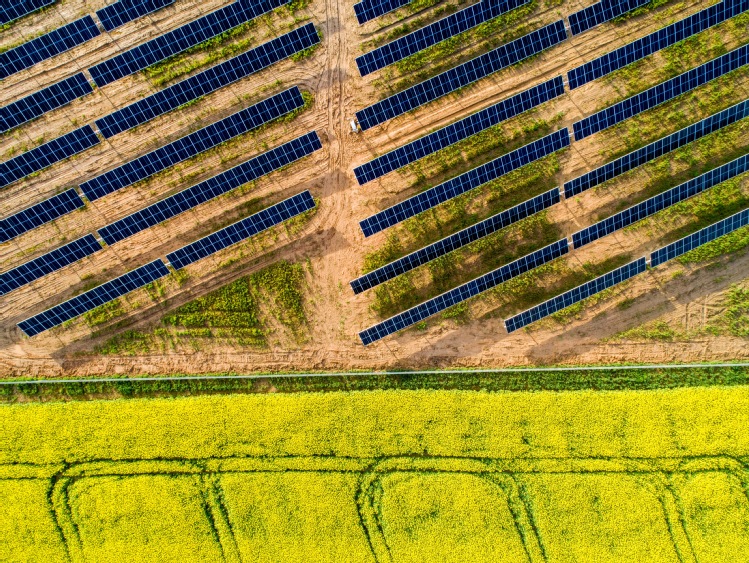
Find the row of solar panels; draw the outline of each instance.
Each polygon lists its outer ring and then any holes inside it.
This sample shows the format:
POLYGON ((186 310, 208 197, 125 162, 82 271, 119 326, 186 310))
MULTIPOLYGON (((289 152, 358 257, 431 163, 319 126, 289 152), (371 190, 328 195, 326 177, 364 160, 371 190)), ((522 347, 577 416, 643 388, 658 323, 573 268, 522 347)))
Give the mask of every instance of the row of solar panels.
MULTIPOLYGON (((230 4, 88 69, 96 84, 102 86, 146 68, 169 57, 182 52, 287 3, 290 0, 236 0, 230 4)), ((73 48, 101 34, 100 30, 92 16, 88 15, 0 54, 0 78, 5 78, 73 48)), ((106 31, 110 31, 127 22, 172 4, 175 0, 121 0, 98 11, 97 15, 106 31)))
MULTIPOLYGON (((155 203, 135 213, 98 230, 98 234, 104 242, 111 245, 138 232, 171 218, 247 183, 266 175, 308 155, 322 147, 319 137, 315 131, 305 135, 248 160, 235 167, 155 203)), ((84 206, 83 201, 73 188, 0 222, 1 241, 5 240, 84 206)), ((65 247, 56 249, 31 262, 4 274, 0 274, 0 288, 4 293, 35 279, 28 276, 27 270, 38 272, 52 264, 66 265, 85 248, 99 250, 93 243, 96 239, 84 237, 65 247)), ((175 256, 176 263, 185 265, 190 262, 189 256, 194 256, 201 251, 196 247, 175 256)), ((209 248, 209 241, 199 242, 199 246, 209 248)))
MULTIPOLYGON (((559 202, 559 189, 550 191, 372 271, 351 282, 354 293, 359 293, 385 282, 513 223, 511 217, 523 218, 559 202)), ((408 326, 520 274, 568 252, 570 243, 564 239, 554 244, 384 321, 362 332, 359 337, 367 344, 408 326)), ((628 154, 565 185, 565 193, 572 196, 698 139, 749 116, 749 99, 628 154)), ((573 248, 578 248, 615 231, 621 229, 749 170, 749 155, 745 155, 614 215, 572 235, 573 248)), ((506 327, 511 332, 644 270, 644 258, 507 320, 506 327)), ((749 219, 746 211, 655 252, 652 256, 653 266, 710 240, 746 224, 749 219)), ((432 206, 428 197, 422 200, 419 195, 361 223, 364 234, 372 234, 432 206)), ((431 195, 444 193, 439 186, 428 191, 431 195)), ((432 201, 433 206, 448 200, 443 197, 432 201)), ((457 190, 453 197, 465 192, 457 190)), ((479 180, 474 187, 484 183, 479 180)))
MULTIPOLYGON (((521 113, 559 96, 564 92, 563 80, 561 76, 529 89, 398 148, 355 168, 354 172, 360 186, 405 166, 521 113)), ((746 65, 749 60, 749 46, 743 46, 622 101, 573 124, 575 140, 579 140, 617 124, 637 114, 655 107, 708 82, 746 65)))
MULTIPOLYGON (((486 183, 569 144, 569 134, 564 129, 447 182, 411 198, 361 223, 366 236, 393 225, 486 183), (487 169, 495 171, 490 175, 483 173, 487 169), (509 166, 502 166, 503 158, 505 163, 514 163, 509 166)), ((491 233, 560 201, 559 188, 548 192, 492 217, 364 275, 350 283, 355 294, 362 292, 491 233)), ((572 235, 573 245, 578 248, 699 193, 746 171, 749 164, 749 157, 742 157, 603 220, 572 235)), ((728 125, 749 115, 749 100, 736 105, 618 159, 617 173, 598 177, 602 182, 728 125)), ((581 183, 573 180, 572 186, 580 187, 581 183)))
MULTIPOLYGON (((95 12, 106 31, 111 31, 127 23, 173 3, 175 0, 118 0, 114 3, 95 12)), ((57 0, 16 0, 11 4, 0 6, 0 25, 4 25, 55 3, 57 0)))
MULTIPOLYGON (((573 35, 579 34, 595 26, 625 14, 648 3, 651 0, 604 0, 596 4, 572 14, 568 17, 573 35)), ((391 12, 410 3, 413 0, 363 0, 353 6, 359 24, 362 25, 366 22, 391 12)), ((481 0, 485 3, 490 3, 492 0, 481 0)))
MULTIPOLYGON (((521 61, 565 40, 567 36, 564 21, 560 20, 509 43, 365 108, 355 114, 362 130, 368 129, 466 86, 501 69, 521 61)), ((720 3, 613 51, 568 72, 570 90, 601 77, 746 11, 749 7, 749 0, 725 0, 720 3)), ((475 14, 451 21, 470 9, 490 15, 499 9, 512 9, 521 4, 516 1, 510 4, 494 5, 486 0, 357 58, 357 63, 363 76, 467 29, 466 25, 478 19, 475 14)))
MULTIPOLYGON (((105 242, 112 244, 197 206, 291 163, 323 147, 316 132, 311 132, 250 159, 226 171, 159 201, 141 210, 99 229, 98 232, 105 242)), ((64 192, 0 221, 0 242, 5 242, 28 231, 84 206, 84 203, 74 188, 64 192)))
MULTIPOLYGON (((97 126, 106 138, 140 124, 258 71, 280 60, 316 44, 319 38, 313 24, 308 24, 217 65, 97 121, 97 126)), ((146 67, 178 52, 237 25, 254 14, 258 15, 290 0, 265 0, 256 4, 246 3, 246 0, 238 0, 228 6, 89 69, 97 85, 101 86, 120 76, 146 67)), ((92 92, 93 88, 82 72, 8 105, 0 109, 0 132, 7 131, 92 92)), ((0 66, 6 69, 3 56, 14 57, 10 51, 0 55, 0 66)), ((38 52, 31 42, 18 47, 38 52)))
MULTIPOLYGON (((215 232, 167 255, 167 263, 177 270, 190 264, 240 242, 315 207, 315 202, 309 191, 305 191, 215 232)), ((28 336, 33 336, 61 324, 159 279, 169 274, 168 266, 159 259, 145 265, 18 323, 19 328, 28 336)), ((50 253, 0 276, 0 291, 6 293, 96 252, 102 248, 99 242, 90 234, 50 253)))
MULTIPOLYGON (((538 250, 381 322, 359 333, 362 344, 367 345, 408 327, 522 274, 569 253, 568 239, 563 239, 538 250)), ((643 257, 635 261, 618 268, 505 320, 505 326, 508 333, 515 331, 627 280, 647 270, 648 261, 643 257)), ((655 267, 749 224, 749 208, 655 251, 650 254, 650 266, 655 267)))
POLYGON ((55 3, 58 0, 20 0, 0 6, 0 25, 4 25, 55 3))
MULTIPOLYGON (((138 101, 96 121, 99 131, 107 138, 148 121, 167 112, 267 67, 274 63, 310 47, 320 41, 315 26, 311 23, 279 37, 138 101)), ((99 139, 91 126, 87 125, 0 164, 0 188, 7 185, 99 143, 99 139)), ((17 102, 19 114, 28 107, 38 108, 40 99, 26 103, 17 102)), ((73 81, 72 87, 85 89, 83 76, 73 81)), ((0 111, 0 118, 7 123, 15 114, 0 111)), ((35 114, 39 114, 39 109, 34 109, 35 114)))

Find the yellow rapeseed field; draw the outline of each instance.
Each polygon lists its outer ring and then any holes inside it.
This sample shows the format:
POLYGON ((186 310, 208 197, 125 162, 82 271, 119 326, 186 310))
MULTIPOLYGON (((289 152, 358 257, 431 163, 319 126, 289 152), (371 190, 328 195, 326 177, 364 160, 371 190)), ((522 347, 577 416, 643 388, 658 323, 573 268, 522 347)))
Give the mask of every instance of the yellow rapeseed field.
POLYGON ((409 563, 414 562, 706 562, 749 561, 749 386, 651 391, 559 392, 388 391, 215 396, 0 405, 0 561, 157 562, 409 563))

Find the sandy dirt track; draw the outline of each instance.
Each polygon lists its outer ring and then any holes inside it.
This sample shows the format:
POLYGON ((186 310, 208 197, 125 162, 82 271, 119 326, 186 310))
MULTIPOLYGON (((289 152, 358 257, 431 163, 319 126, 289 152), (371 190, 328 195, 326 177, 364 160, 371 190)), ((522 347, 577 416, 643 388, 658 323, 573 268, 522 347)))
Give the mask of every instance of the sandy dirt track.
MULTIPOLYGON (((502 71, 462 91, 363 133, 351 134, 349 123, 355 112, 386 95, 376 74, 360 79, 354 60, 363 42, 390 30, 377 21, 358 27, 350 2, 315 0, 298 15, 301 26, 308 17, 323 34, 323 44, 313 55, 298 62, 288 60, 206 96, 199 103, 164 115, 2 190, 0 214, 3 218, 295 84, 314 95, 314 106, 289 123, 277 124, 171 169, 149 181, 119 191, 0 246, 0 271, 5 271, 306 132, 316 129, 323 141, 322 151, 256 182, 252 189, 220 197, 0 298, 0 374, 7 375, 77 376, 119 373, 184 373, 411 368, 428 367, 732 360, 749 358, 746 340, 712 336, 689 342, 632 342, 608 339, 617 333, 653 320, 703 324, 719 311, 722 296, 731 285, 747 279, 749 254, 743 253, 725 263, 718 276, 712 269, 669 266, 640 276, 608 298, 588 308, 572 323, 508 335, 489 302, 475 302, 469 323, 433 320, 426 331, 409 330, 364 348, 356 333, 380 320, 371 310, 372 295, 353 295, 347 283, 360 274, 364 256, 384 244, 386 232, 364 240, 358 221, 415 193, 418 187, 412 174, 394 173, 359 187, 352 168, 405 143, 708 6, 710 2, 689 1, 616 25, 605 25, 567 41, 527 63, 502 71), (149 330, 171 309, 278 260, 309 261, 308 294, 309 336, 302 344, 288 339, 273 340, 267 349, 211 347, 198 351, 137 356, 93 356, 90 351, 107 337, 95 338, 82 320, 28 340, 15 324, 88 288, 164 255, 248 214, 247 208, 265 207, 308 188, 321 203, 316 214, 297 234, 263 238, 260 245, 244 245, 189 267, 187 284, 171 288, 164 303, 129 297, 127 303, 138 303, 119 329, 149 330), (229 268, 218 265, 241 252, 241 258, 229 268), (616 307, 624 299, 635 299, 631 308, 616 307), (672 280, 678 269, 686 274, 672 280)), ((173 5, 6 79, 0 89, 1 107, 228 3, 224 0, 179 0, 173 5)), ((141 73, 123 79, 0 137, 0 160, 101 117, 156 90, 141 73)), ((614 189, 588 192, 553 208, 551 216, 567 236, 607 214, 624 197, 637 197, 643 181, 636 173, 619 182, 614 189)), ((621 83, 602 78, 539 108, 539 118, 562 114, 557 127, 567 126, 628 93, 621 83)), ((104 1, 64 0, 59 6, 19 22, 0 35, 0 46, 12 45, 96 10, 104 1)), ((622 149, 617 136, 600 134, 576 143, 560 157, 559 184, 607 161, 604 152, 622 149)), ((619 232, 573 254, 581 263, 625 252, 640 256, 661 245, 641 232, 619 232)), ((573 1, 541 7, 532 17, 533 29, 581 8, 583 4, 573 1)), ((253 46, 288 31, 288 20, 269 19, 252 28, 253 46)), ((659 82, 659 58, 642 68, 642 81, 659 82)), ((749 96, 749 80, 736 79, 736 102, 749 96)))

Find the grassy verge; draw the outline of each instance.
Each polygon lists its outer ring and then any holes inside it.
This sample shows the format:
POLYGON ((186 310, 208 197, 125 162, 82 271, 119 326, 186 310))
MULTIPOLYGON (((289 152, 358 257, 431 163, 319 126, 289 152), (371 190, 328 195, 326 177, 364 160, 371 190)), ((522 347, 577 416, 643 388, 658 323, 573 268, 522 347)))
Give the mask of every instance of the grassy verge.
POLYGON ((228 376, 228 379, 212 380, 189 379, 154 381, 88 382, 84 379, 74 383, 11 385, 0 385, 0 400, 7 402, 89 400, 105 398, 125 398, 242 393, 259 393, 336 392, 340 391, 446 389, 498 392, 503 391, 543 391, 655 389, 741 385, 749 385, 749 367, 706 367, 613 370, 595 369, 576 371, 534 371, 519 369, 513 372, 475 373, 468 371, 445 371, 441 373, 387 373, 360 375, 297 377, 290 375, 281 377, 270 375, 256 379, 233 379, 231 374, 220 373, 211 375, 228 376))

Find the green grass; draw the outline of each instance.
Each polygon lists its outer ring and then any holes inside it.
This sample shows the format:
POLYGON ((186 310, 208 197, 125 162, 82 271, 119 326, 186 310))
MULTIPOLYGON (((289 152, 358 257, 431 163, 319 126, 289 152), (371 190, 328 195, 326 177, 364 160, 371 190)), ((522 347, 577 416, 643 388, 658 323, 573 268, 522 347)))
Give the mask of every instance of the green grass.
POLYGON ((185 304, 163 316, 159 326, 148 331, 128 330, 114 336, 94 350, 99 354, 115 354, 136 355, 156 350, 164 352, 186 346, 199 350, 209 341, 225 341, 238 346, 261 347, 266 345, 267 338, 273 331, 273 323, 277 322, 290 330, 293 335, 302 337, 307 327, 305 291, 306 285, 303 265, 281 261, 250 275, 246 276, 185 304))
POLYGON ((680 264, 692 264, 704 262, 717 259, 740 251, 746 249, 749 245, 749 227, 746 226, 739 229, 692 250, 676 259, 680 264))
POLYGON ((113 319, 121 316, 125 314, 119 299, 116 299, 89 311, 84 314, 84 320, 89 327, 94 327, 108 322, 113 319))

